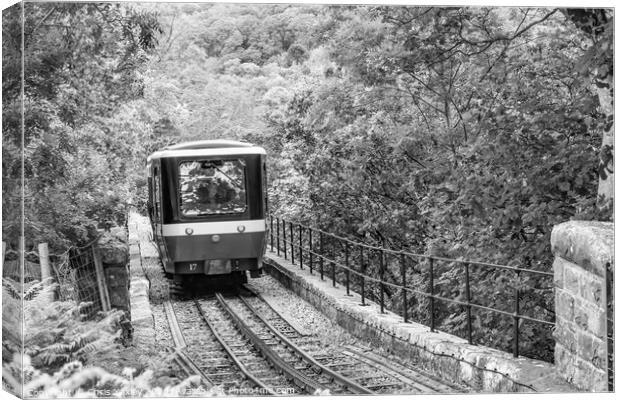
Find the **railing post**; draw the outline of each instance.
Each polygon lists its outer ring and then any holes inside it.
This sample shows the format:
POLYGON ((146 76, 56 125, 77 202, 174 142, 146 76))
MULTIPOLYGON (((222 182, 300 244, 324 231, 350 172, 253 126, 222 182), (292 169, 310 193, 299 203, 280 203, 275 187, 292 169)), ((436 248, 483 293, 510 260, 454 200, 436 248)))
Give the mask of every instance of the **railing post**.
POLYGON ((294 259, 294 238, 293 223, 291 222, 289 222, 290 235, 291 251, 291 263, 294 264, 295 264, 294 259))
POLYGON ((363 246, 360 246, 360 250, 361 270, 361 275, 360 273, 361 281, 361 305, 363 306, 367 305, 365 303, 365 281, 364 276, 365 272, 364 255, 364 250, 363 246))
POLYGON ((313 246, 312 233, 313 231, 311 227, 309 227, 309 268, 311 276, 313 272, 313 246))
POLYGON ((400 264, 402 283, 402 290, 403 312, 403 318, 405 323, 409 322, 408 321, 407 308, 407 293, 406 286, 407 288, 406 277, 406 273, 405 258, 404 254, 401 254, 400 260, 400 264))
POLYGON ((282 228, 283 238, 283 244, 284 258, 287 259, 287 248, 286 229, 286 222, 283 218, 282 222, 283 224, 282 228))
POLYGON ((345 264, 346 268, 345 272, 346 292, 347 296, 350 296, 350 274, 349 267, 350 269, 349 260, 349 243, 345 241, 345 264))
POLYGON ((519 357, 519 312, 520 314, 519 305, 519 298, 520 294, 519 287, 519 272, 517 269, 516 274, 516 281, 514 291, 514 297, 513 332, 514 337, 513 340, 513 354, 515 358, 519 357))
POLYGON ((380 282, 379 286, 380 292, 380 310, 381 314, 384 314, 385 303, 384 294, 384 266, 385 268, 384 261, 385 263, 384 257, 384 253, 383 249, 381 249, 379 254, 380 274, 380 282))
POLYGON ((435 331, 435 327, 434 304, 434 269, 433 258, 429 257, 429 290, 430 296, 429 294, 430 317, 430 331, 433 332, 435 331))
POLYGON ((298 235, 299 233, 299 255, 300 269, 303 269, 303 240, 302 242, 303 234, 303 229, 301 223, 299 225, 298 235))
POLYGON ((465 281, 466 301, 467 307, 466 305, 467 321, 468 343, 473 345, 472 334, 471 306, 470 282, 469 263, 465 263, 465 281))
POLYGON ((320 272, 320 277, 322 281, 324 278, 323 259, 324 254, 323 251, 323 232, 319 230, 319 254, 320 258, 319 260, 320 272))
POLYGON ((335 261, 331 261, 331 265, 332 279, 332 286, 335 287, 336 287, 336 270, 335 261))
POLYGON ((280 226, 279 217, 276 218, 277 236, 277 255, 280 256, 280 226))
POLYGON ((270 239, 271 249, 272 253, 274 249, 274 241, 273 222, 273 215, 270 214, 270 239))

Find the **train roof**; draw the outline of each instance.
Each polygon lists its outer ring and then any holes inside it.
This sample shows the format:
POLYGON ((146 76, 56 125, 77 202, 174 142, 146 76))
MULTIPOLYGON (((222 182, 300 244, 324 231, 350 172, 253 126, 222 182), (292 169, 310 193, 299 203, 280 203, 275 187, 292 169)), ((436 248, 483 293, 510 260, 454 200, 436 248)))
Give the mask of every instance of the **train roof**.
POLYGON ((182 143, 168 146, 163 149, 152 154, 147 158, 147 162, 153 159, 162 158, 194 156, 234 155, 251 154, 266 154, 265 150, 261 147, 249 143, 230 140, 202 140, 182 143))
POLYGON ((246 142, 242 142, 230 140, 225 140, 219 139, 217 140, 206 140, 187 142, 168 146, 163 150, 199 149, 227 148, 230 148, 245 147, 245 148, 255 146, 246 142))

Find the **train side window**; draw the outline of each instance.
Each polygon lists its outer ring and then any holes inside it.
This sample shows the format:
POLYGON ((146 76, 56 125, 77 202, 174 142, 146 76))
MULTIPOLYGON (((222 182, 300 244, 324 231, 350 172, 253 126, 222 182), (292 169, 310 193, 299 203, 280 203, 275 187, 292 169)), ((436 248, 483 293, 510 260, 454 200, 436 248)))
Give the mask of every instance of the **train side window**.
POLYGON ((268 197, 267 178, 267 174, 266 163, 264 160, 262 164, 263 169, 262 184, 262 189, 264 193, 264 214, 267 215, 268 211, 268 197))
POLYGON ((154 174, 153 181, 153 201, 154 205, 153 210, 155 220, 159 223, 161 223, 160 218, 160 180, 159 169, 155 166, 153 176, 154 174))

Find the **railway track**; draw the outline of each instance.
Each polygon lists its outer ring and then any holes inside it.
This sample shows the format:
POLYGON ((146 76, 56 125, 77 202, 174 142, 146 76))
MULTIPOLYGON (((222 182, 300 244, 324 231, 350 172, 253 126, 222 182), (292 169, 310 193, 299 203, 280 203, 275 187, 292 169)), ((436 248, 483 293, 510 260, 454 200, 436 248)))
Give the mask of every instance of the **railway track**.
POLYGON ((289 340, 297 345, 325 367, 351 380, 375 394, 434 393, 445 393, 464 392, 464 388, 447 384, 418 369, 403 365, 378 355, 371 351, 349 346, 326 345, 300 333, 292 326, 250 287, 246 285, 246 289, 254 295, 242 297, 241 301, 252 307, 256 315, 267 321, 273 326, 277 326, 279 331, 289 340))
POLYGON ((165 307, 171 332, 175 342, 176 353, 180 355, 180 364, 186 363, 188 358, 196 368, 192 370, 192 374, 198 374, 212 386, 218 386, 226 393, 272 395, 277 394, 274 389, 288 387, 286 380, 266 375, 272 369, 269 365, 234 328, 224 320, 217 320, 220 315, 214 310, 209 310, 212 318, 204 318, 205 311, 192 300, 186 301, 166 302, 165 307))
POLYGON ((225 298, 218 294, 217 299, 246 337, 250 337, 253 344, 257 347, 285 374, 308 393, 312 393, 329 390, 331 394, 372 394, 373 392, 342 375, 316 360, 312 355, 290 340, 274 326, 261 316, 243 297, 225 298))
POLYGON ((341 347, 324 344, 313 336, 301 334, 255 292, 251 295, 225 296, 218 293, 213 297, 183 301, 167 302, 164 305, 174 343, 177 362, 189 374, 199 374, 207 387, 217 386, 229 394, 289 395, 322 393, 339 394, 382 394, 452 392, 459 390, 421 372, 404 366, 365 350, 351 346, 341 347))

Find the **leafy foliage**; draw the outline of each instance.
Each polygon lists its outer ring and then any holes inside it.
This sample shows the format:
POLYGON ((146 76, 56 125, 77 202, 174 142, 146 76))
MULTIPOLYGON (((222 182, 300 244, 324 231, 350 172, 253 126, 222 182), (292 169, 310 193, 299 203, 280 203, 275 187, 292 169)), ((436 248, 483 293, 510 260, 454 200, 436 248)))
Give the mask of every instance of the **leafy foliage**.
POLYGON ((116 131, 105 131, 121 104, 141 96, 143 91, 139 70, 156 43, 155 36, 160 29, 154 14, 136 11, 116 4, 25 3, 24 38, 24 54, 21 50, 21 11, 19 5, 3 11, 3 194, 3 234, 10 247, 16 248, 21 222, 16 216, 20 215, 21 181, 21 153, 16 149, 23 147, 25 209, 26 219, 24 228, 28 246, 47 241, 53 251, 61 251, 72 244, 85 243, 94 237, 96 227, 110 220, 121 224, 129 186, 124 180, 126 154, 130 151, 116 131), (24 60, 24 98, 21 97, 21 69, 22 55, 24 60), (21 134, 22 100, 24 105, 24 120, 23 143, 21 134), (97 141, 92 140, 95 133, 100 135, 97 141))
MULTIPOLYGON (((359 241, 420 253, 493 262, 549 271, 551 267, 550 232, 554 225, 572 218, 610 220, 610 208, 597 207, 597 181, 613 171, 613 146, 600 146, 601 136, 613 131, 612 92, 597 90, 613 76, 611 10, 468 7, 398 7, 204 4, 143 4, 132 8, 120 5, 27 3, 24 160, 27 246, 46 240, 56 250, 91 239, 97 226, 110 219, 122 224, 128 201, 142 208, 146 197, 142 168, 147 154, 166 145, 182 141, 217 138, 240 139, 268 148, 270 208, 280 214, 359 241)), ((3 234, 16 249, 20 223, 20 59, 21 25, 15 8, 3 13, 3 194, 3 234)), ((476 299, 498 307, 508 302, 502 294, 523 286, 523 306, 536 315, 553 317, 546 283, 482 270, 471 271, 476 299)), ((503 348, 509 345, 505 332, 512 321, 480 312, 473 324, 486 327, 491 343, 503 348)), ((440 265, 437 280, 442 296, 463 298, 457 265, 440 265)), ((531 345, 529 356, 548 357, 549 334, 525 325, 522 330, 531 345)), ((447 307, 439 308, 441 328, 460 330, 465 322, 457 309, 447 307)), ((425 303, 419 302, 413 311, 425 319, 425 303)), ((418 285, 426 282, 419 273, 410 283, 418 285)))
MULTIPOLYGON (((276 208, 283 214, 368 243, 453 258, 473 259, 549 271, 551 267, 550 234, 554 225, 572 218, 609 218, 609 214, 600 214, 596 207, 597 155, 601 134, 597 96, 588 80, 582 79, 580 63, 590 40, 555 10, 536 9, 374 7, 338 10, 339 20, 328 47, 331 56, 345 72, 298 89, 279 118, 270 120, 276 134, 264 144, 285 143, 271 147, 283 164, 280 180, 275 181, 276 208), (304 177, 296 184, 291 180, 297 176, 304 177)), ((499 308, 509 302, 495 290, 501 287, 510 292, 520 284, 505 276, 475 270, 472 278, 477 284, 476 298, 499 308)), ((524 333, 532 342, 527 354, 548 359, 550 335, 528 326, 524 333)), ((441 295, 456 299, 463 291, 453 265, 440 270, 441 295)), ((552 297, 550 291, 538 290, 537 295, 524 295, 523 305, 536 315, 554 316, 547 309, 552 297)), ((464 323, 459 310, 440 310, 444 329, 460 330, 464 323)), ((512 321, 483 313, 479 322, 507 333, 512 321)), ((501 348, 510 348, 510 335, 490 332, 487 339, 501 348)), ((530 281, 533 287, 549 287, 547 282, 530 281)), ((420 316, 426 311, 419 304, 420 316)))
MULTIPOLYGON (((154 396, 177 396, 184 395, 199 387, 201 381, 196 375, 183 381, 163 386, 157 385, 156 376, 151 370, 146 369, 137 374, 136 369, 128 368, 120 375, 108 372, 101 368, 91 365, 103 358, 114 356, 120 360, 120 354, 128 351, 119 343, 121 311, 112 311, 101 315, 95 320, 82 320, 82 311, 86 305, 59 301, 49 302, 56 288, 48 282, 33 282, 22 294, 18 283, 3 278, 3 322, 2 326, 3 362, 3 388, 18 394, 22 391, 30 397, 42 398, 73 397, 96 394, 106 397, 115 396, 125 397, 154 396), (22 371, 24 375, 23 386, 21 381, 22 371), (21 330, 23 320, 25 330, 21 330)), ((204 391, 200 394, 209 394, 204 391)))

